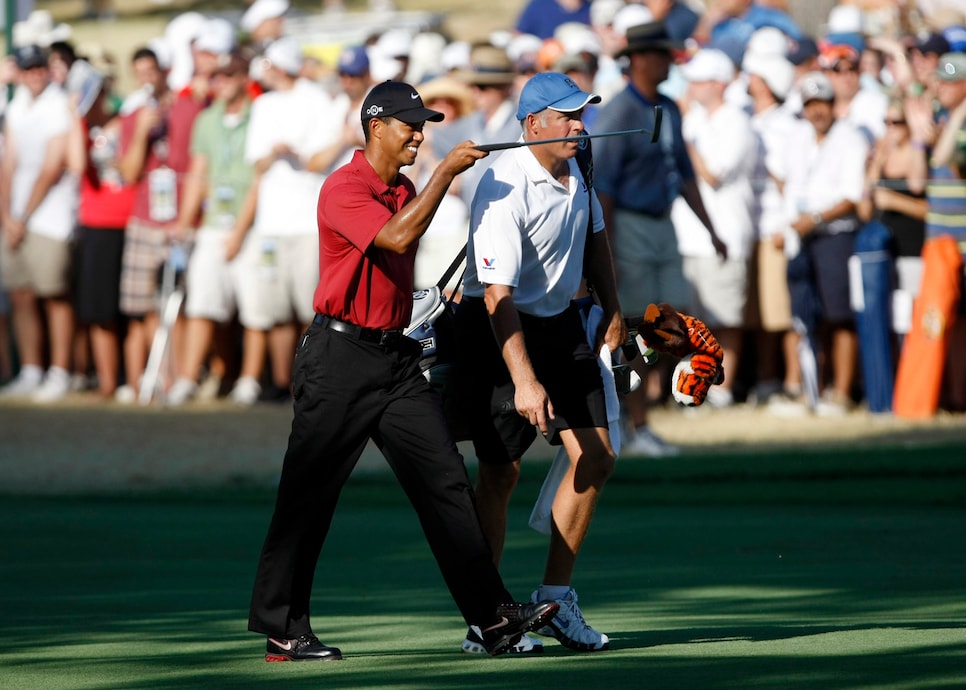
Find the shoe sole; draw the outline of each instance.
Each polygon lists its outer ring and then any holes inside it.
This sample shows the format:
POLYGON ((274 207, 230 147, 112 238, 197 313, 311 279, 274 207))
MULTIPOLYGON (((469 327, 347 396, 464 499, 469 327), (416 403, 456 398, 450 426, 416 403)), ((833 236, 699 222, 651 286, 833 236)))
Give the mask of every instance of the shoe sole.
POLYGON ((265 656, 265 661, 270 663, 279 662, 294 662, 317 661, 335 661, 342 660, 342 655, 332 655, 324 657, 308 657, 296 658, 284 655, 267 653, 265 656))
MULTIPOLYGON (((530 649, 524 650, 518 648, 516 643, 505 654, 514 655, 527 656, 537 654, 541 654, 545 651, 541 642, 533 640, 534 644, 530 649)), ((462 644, 461 651, 468 654, 487 654, 486 648, 480 643, 466 639, 462 644)))
POLYGON ((556 639, 561 645, 572 651, 583 652, 592 652, 607 651, 610 647, 609 640, 599 647, 593 644, 579 642, 565 636, 551 623, 535 631, 537 634, 556 639))
POLYGON ((502 637, 489 653, 492 656, 498 656, 508 653, 512 648, 519 641, 523 634, 548 625, 559 610, 559 605, 554 603, 542 612, 526 620, 522 628, 516 632, 502 637))

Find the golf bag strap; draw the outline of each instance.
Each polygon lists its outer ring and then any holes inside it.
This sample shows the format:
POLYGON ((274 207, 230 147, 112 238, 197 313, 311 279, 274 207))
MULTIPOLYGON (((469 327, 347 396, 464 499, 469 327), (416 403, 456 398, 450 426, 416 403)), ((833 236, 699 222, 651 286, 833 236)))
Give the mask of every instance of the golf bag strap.
MULTIPOLYGON (((454 259, 437 282, 437 287, 442 291, 459 268, 466 257, 467 244, 464 244, 457 254, 454 259)), ((454 286, 453 294, 448 301, 452 300, 458 290, 463 278, 465 274, 465 266, 459 276, 454 286)))

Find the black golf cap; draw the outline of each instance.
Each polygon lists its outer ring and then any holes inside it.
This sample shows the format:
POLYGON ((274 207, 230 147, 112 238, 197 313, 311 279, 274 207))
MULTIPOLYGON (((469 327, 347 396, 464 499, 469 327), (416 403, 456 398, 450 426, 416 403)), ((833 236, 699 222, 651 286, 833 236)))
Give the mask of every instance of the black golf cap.
POLYGON ((363 124, 375 117, 393 117, 408 124, 417 124, 427 121, 439 122, 445 118, 443 113, 424 107, 422 99, 414 87, 403 82, 386 81, 373 87, 365 99, 361 111, 361 117, 363 124))

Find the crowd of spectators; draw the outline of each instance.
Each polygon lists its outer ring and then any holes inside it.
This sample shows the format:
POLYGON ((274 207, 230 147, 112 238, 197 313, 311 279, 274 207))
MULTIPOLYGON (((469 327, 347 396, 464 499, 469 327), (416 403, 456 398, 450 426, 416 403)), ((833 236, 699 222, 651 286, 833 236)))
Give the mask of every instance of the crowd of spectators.
MULTIPOLYGON (((0 173, 0 383, 0 396, 51 402, 78 391, 124 402, 136 400, 161 313, 159 274, 184 270, 185 311, 173 330, 162 398, 174 406, 226 394, 238 404, 287 399, 295 340, 310 319, 318 276, 315 201, 324 178, 363 145, 358 109, 370 86, 390 78, 416 84, 427 106, 446 113, 444 124, 427 126, 417 165, 408 173, 418 184, 455 143, 513 141, 521 135, 514 115, 520 86, 537 71, 558 70, 603 98, 583 113, 588 130, 613 121, 614 105, 627 90, 632 55, 659 52, 672 58, 657 91, 672 104, 685 147, 669 189, 684 189, 692 178, 706 213, 678 193, 655 211, 623 205, 674 225, 673 255, 661 260, 679 266, 685 289, 674 293, 674 307, 704 319, 725 348, 725 382, 710 393, 707 405, 722 409, 741 402, 766 405, 777 414, 842 415, 863 402, 862 343, 856 335, 848 265, 857 233, 873 218, 891 230, 890 252, 898 268, 896 310, 911 304, 920 280, 916 262, 930 236, 952 233, 966 252, 966 233, 958 210, 966 196, 961 176, 966 150, 966 17, 949 7, 886 2, 836 5, 819 28, 804 30, 781 2, 660 0, 530 0, 509 28, 474 44, 438 32, 391 29, 341 47, 335 64, 320 62, 286 27, 288 0, 254 0, 236 22, 191 11, 172 18, 163 34, 128 56, 112 56, 104 46, 74 47, 68 27, 37 11, 15 29, 14 54, 3 63, 1 77, 14 94, 3 106, 3 155, 0 173), (119 70, 130 70, 137 87, 125 95, 115 91, 119 70), (655 44, 643 39, 657 28, 666 38, 655 44)), ((443 202, 417 258, 417 287, 433 285, 465 242, 470 200, 491 156, 459 178, 443 202)), ((947 409, 966 410, 966 367, 948 367, 942 402, 947 409)), ((651 404, 666 399, 667 377, 651 377, 642 390, 651 404)), ((951 320, 952 351, 966 339, 966 319, 951 320)), ((893 347, 897 356, 910 318, 897 313, 893 347)), ((621 283, 644 280, 617 255, 621 283)), ((675 452, 658 438, 645 450, 654 454, 675 452)), ((659 143, 656 155, 678 155, 659 143)))

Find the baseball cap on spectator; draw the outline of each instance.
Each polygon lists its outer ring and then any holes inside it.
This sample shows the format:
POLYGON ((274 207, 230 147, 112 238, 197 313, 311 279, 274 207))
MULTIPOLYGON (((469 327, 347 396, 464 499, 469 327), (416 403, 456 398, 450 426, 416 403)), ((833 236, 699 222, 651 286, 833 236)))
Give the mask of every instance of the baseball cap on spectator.
POLYGON ((940 58, 936 73, 937 78, 943 81, 957 81, 966 79, 966 53, 954 52, 944 54, 940 58))
POLYGON ((469 43, 465 41, 452 41, 443 48, 440 58, 441 67, 445 73, 456 70, 468 69, 470 62, 470 58, 471 48, 469 43))
POLYGON ((783 101, 788 97, 794 82, 795 74, 794 66, 787 60, 779 57, 761 55, 747 52, 742 63, 742 71, 750 75, 760 76, 776 99, 783 101))
POLYGON ((847 62, 853 65, 858 65, 860 56, 859 53, 853 46, 844 44, 833 44, 825 47, 821 52, 819 56, 819 64, 822 69, 835 70, 842 62, 847 62))
POLYGON ((554 33, 554 38, 558 40, 567 54, 588 53, 594 55, 599 55, 601 51, 601 45, 600 41, 589 26, 578 22, 568 22, 558 26, 554 33))
POLYGON ((517 114, 517 120, 524 120, 528 114, 540 112, 547 109, 565 113, 574 112, 582 109, 590 103, 600 103, 601 99, 599 95, 582 91, 573 80, 566 76, 557 72, 543 72, 535 75, 525 84, 521 92, 517 114))
POLYGON ((864 49, 865 42, 864 35, 864 26, 863 13, 860 7, 853 5, 837 5, 830 10, 828 18, 826 40, 831 44, 842 44, 851 46, 860 54, 864 49))
POLYGON ((951 51, 950 43, 942 33, 932 32, 918 40, 914 46, 916 50, 923 54, 931 54, 942 55, 951 51))
POLYGON ((427 121, 438 122, 444 119, 443 113, 426 108, 421 97, 415 88, 403 82, 391 81, 385 81, 372 88, 362 104, 361 117, 364 126, 371 119, 377 117, 392 117, 409 124, 419 124, 427 121))
POLYGON ((264 55, 267 61, 273 66, 281 70, 290 75, 295 75, 299 73, 303 64, 303 58, 300 47, 294 38, 290 37, 283 37, 271 43, 266 50, 264 55))
POLYGON ((614 32, 621 36, 626 36, 629 28, 650 23, 654 21, 653 13, 649 9, 643 5, 634 3, 625 5, 616 14, 613 20, 612 27, 614 32))
POLYGON ((943 52, 966 52, 966 26, 960 25, 948 27, 942 31, 942 35, 949 42, 949 50, 943 52))
POLYGON ((543 42, 540 38, 532 34, 521 34, 512 38, 506 47, 507 55, 513 64, 515 71, 521 74, 536 71, 536 57, 542 46, 543 42))
POLYGON ((809 60, 818 56, 819 52, 818 46, 816 42, 812 37, 804 36, 796 40, 791 40, 788 52, 786 56, 789 61, 796 66, 800 66, 809 60))
POLYGON ((821 72, 810 72, 803 77, 799 89, 803 105, 815 100, 827 101, 830 102, 834 101, 834 91, 831 83, 827 77, 821 72))
POLYGON ((369 69, 369 59, 365 48, 361 46, 350 46, 343 49, 338 59, 337 69, 340 74, 357 77, 364 75, 369 69))
POLYGON ((553 71, 565 74, 571 71, 575 71, 590 75, 594 73, 596 69, 596 58, 592 55, 566 53, 559 57, 552 67, 553 71))
POLYGON ((614 20, 617 14, 626 4, 621 0, 592 0, 590 7, 590 23, 592 27, 597 28, 612 26, 614 20))
POLYGON ((375 43, 374 48, 384 56, 396 59, 401 58, 408 58, 412 47, 412 36, 410 32, 400 29, 391 29, 381 34, 375 43))
POLYGON ((734 64, 724 52, 716 49, 701 49, 689 61, 680 67, 681 74, 688 82, 717 82, 727 84, 734 80, 735 73, 734 64))
POLYGON ((263 22, 267 20, 283 16, 289 8, 289 4, 288 0, 257 0, 246 10, 241 19, 240 25, 243 30, 249 33, 253 32, 263 22))
POLYGON ((756 55, 779 56, 783 57, 787 54, 789 47, 789 40, 787 35, 777 28, 765 26, 754 31, 749 38, 745 48, 745 55, 753 54, 756 55))
POLYGON ((205 23, 194 43, 194 48, 199 51, 211 53, 217 55, 223 55, 229 53, 235 46, 235 33, 233 27, 227 20, 219 18, 211 18, 205 23))
POLYGON ((27 70, 39 67, 46 67, 48 63, 48 56, 46 51, 36 44, 29 44, 17 48, 15 52, 15 63, 20 70, 27 70))

